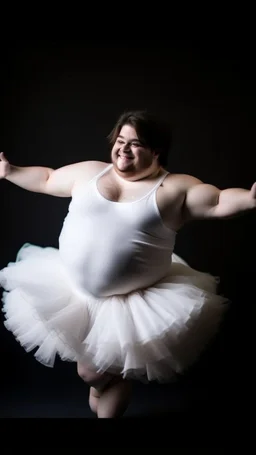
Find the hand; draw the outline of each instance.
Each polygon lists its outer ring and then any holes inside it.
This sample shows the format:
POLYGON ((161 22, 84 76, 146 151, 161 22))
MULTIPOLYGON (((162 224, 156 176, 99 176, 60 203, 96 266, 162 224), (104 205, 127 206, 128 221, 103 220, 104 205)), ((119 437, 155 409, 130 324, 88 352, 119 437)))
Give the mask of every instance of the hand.
POLYGON ((6 177, 10 172, 11 170, 11 166, 7 159, 5 157, 3 153, 4 152, 0 153, 0 179, 2 179, 6 177))
POLYGON ((256 181, 252 186, 250 192, 250 196, 254 201, 256 205, 256 181))

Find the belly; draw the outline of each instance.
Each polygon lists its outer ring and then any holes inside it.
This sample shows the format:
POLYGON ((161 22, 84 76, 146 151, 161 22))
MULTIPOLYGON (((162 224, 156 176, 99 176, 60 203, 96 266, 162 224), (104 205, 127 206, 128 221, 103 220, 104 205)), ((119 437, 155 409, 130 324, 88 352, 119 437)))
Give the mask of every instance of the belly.
POLYGON ((113 235, 111 229, 107 230, 105 226, 101 224, 90 226, 77 222, 72 224, 72 230, 70 225, 66 224, 63 228, 59 238, 59 249, 61 258, 76 288, 81 292, 92 295, 98 298, 114 295, 131 293, 130 292, 150 286, 167 274, 170 264, 170 253, 165 249, 161 250, 157 245, 144 238, 137 238, 135 241, 133 236, 128 237, 125 232, 121 229, 113 235))

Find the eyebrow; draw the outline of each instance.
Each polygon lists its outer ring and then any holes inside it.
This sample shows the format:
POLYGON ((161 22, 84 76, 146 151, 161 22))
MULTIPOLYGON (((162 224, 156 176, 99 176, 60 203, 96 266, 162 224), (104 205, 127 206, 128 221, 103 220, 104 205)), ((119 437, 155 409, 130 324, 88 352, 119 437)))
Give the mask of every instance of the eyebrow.
MULTIPOLYGON (((138 138, 134 138, 129 141, 130 142, 136 142, 134 141, 141 143, 141 142, 138 138)), ((120 135, 117 136, 120 138, 125 139, 124 136, 120 135)))

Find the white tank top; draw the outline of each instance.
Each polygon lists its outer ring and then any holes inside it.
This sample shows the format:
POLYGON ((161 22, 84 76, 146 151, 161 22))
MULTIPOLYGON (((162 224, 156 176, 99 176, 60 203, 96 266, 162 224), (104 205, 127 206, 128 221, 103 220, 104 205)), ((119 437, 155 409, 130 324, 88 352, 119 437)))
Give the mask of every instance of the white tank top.
POLYGON ((111 164, 89 182, 75 189, 69 207, 59 238, 59 247, 60 255, 78 292, 100 298, 113 295, 124 294, 151 286, 169 273, 171 262, 171 256, 175 245, 176 231, 166 227, 162 221, 156 200, 156 191, 168 173, 167 171, 161 177, 150 191, 144 196, 132 202, 116 202, 108 200, 102 196, 97 187, 97 182, 99 178, 110 170, 113 165, 111 164))

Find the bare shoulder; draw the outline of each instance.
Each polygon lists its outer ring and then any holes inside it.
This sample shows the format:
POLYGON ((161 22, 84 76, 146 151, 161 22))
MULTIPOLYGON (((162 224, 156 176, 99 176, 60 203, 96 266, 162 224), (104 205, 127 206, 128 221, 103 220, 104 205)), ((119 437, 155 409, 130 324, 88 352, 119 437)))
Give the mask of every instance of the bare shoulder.
POLYGON ((78 174, 82 173, 81 174, 85 173, 89 175, 99 172, 100 172, 110 165, 110 163, 108 163, 100 161, 92 160, 87 160, 89 161, 79 162, 73 165, 77 167, 78 174))
POLYGON ((92 169, 97 169, 104 168, 104 166, 106 166, 110 164, 105 162, 93 160, 89 160, 85 161, 78 162, 65 166, 67 167, 75 169, 78 171, 80 170, 85 171, 85 170, 88 171, 92 169))
POLYGON ((78 162, 66 165, 60 168, 53 170, 44 186, 42 191, 46 194, 62 197, 71 197, 74 188, 82 183, 87 182, 107 167, 110 164, 108 163, 97 161, 91 161, 87 160, 89 161, 78 162))
POLYGON ((200 180, 192 176, 185 174, 169 173, 164 180, 162 185, 162 189, 158 192, 158 196, 157 201, 160 212, 164 221, 167 226, 177 231, 185 224, 186 218, 184 211, 185 204, 187 193, 189 188, 200 183, 200 180))
POLYGON ((174 174, 170 173, 166 178, 164 182, 164 186, 165 186, 167 191, 173 191, 184 194, 186 193, 188 189, 194 186, 202 183, 203 182, 199 179, 193 176, 186 174, 174 174))
POLYGON ((89 181, 102 171, 108 166, 111 164, 109 163, 98 161, 91 160, 89 161, 79 162, 73 165, 74 167, 75 177, 74 186, 77 186, 81 184, 81 183, 85 183, 89 181))

